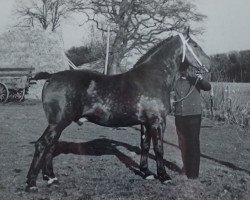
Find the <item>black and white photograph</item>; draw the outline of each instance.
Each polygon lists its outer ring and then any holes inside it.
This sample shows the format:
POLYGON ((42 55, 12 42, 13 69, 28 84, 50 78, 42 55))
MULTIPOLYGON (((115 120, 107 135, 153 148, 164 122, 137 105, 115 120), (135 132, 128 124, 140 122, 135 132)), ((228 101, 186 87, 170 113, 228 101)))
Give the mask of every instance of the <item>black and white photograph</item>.
POLYGON ((44 0, 0 0, 0 199, 5 200, 250 200, 250 11, 250 0, 44 0))

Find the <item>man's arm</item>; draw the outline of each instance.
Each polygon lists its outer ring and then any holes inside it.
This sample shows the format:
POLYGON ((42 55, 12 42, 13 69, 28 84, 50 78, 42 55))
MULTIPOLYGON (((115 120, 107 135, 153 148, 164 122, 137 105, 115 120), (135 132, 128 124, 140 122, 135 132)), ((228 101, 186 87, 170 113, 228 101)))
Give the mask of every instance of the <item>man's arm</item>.
POLYGON ((201 74, 198 74, 197 77, 199 80, 198 81, 200 89, 204 90, 205 91, 210 91, 211 89, 211 85, 208 81, 203 78, 201 74))

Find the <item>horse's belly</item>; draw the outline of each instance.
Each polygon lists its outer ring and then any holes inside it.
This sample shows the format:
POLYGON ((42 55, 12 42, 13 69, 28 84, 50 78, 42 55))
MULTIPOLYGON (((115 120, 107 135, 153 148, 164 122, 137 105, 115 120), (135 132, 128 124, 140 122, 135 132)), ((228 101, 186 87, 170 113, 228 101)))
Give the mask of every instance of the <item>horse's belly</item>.
POLYGON ((130 119, 132 118, 125 118, 119 117, 121 118, 115 118, 107 120, 103 120, 102 118, 90 118, 87 120, 93 123, 103 126, 110 127, 126 127, 136 125, 141 123, 139 121, 135 119, 135 120, 130 119))
POLYGON ((140 123, 136 114, 133 110, 132 108, 127 108, 123 106, 117 106, 109 107, 105 105, 100 105, 95 104, 92 108, 88 109, 83 115, 88 121, 104 126, 113 127, 124 127, 133 125, 138 124, 140 123))

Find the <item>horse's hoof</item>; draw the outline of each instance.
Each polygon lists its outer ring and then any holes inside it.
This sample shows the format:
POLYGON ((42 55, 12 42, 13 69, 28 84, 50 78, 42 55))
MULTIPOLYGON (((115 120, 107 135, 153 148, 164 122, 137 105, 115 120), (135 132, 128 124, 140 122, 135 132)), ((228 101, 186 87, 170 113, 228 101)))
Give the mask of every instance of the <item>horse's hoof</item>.
POLYGON ((48 186, 54 185, 58 185, 59 183, 59 182, 57 178, 58 177, 53 177, 55 178, 49 178, 49 180, 47 182, 48 186))
POLYGON ((48 175, 44 174, 43 176, 43 180, 48 181, 50 179, 48 175))
POLYGON ((142 177, 147 180, 151 180, 155 179, 153 172, 152 174, 148 169, 146 170, 141 170, 142 174, 142 177))
POLYGON ((155 179, 154 175, 149 175, 144 178, 147 180, 154 180, 155 179))
POLYGON ((171 183, 172 182, 171 178, 170 180, 166 180, 163 182, 162 183, 166 185, 171 183))
POLYGON ((82 126, 84 122, 85 122, 89 121, 85 118, 80 118, 76 123, 80 126, 82 126))
POLYGON ((163 175, 158 175, 158 179, 164 184, 167 184, 171 182, 172 180, 170 176, 166 174, 161 174, 163 175))
POLYGON ((25 191, 26 192, 30 193, 34 193, 38 192, 38 188, 35 186, 29 187, 31 186, 26 186, 25 191))

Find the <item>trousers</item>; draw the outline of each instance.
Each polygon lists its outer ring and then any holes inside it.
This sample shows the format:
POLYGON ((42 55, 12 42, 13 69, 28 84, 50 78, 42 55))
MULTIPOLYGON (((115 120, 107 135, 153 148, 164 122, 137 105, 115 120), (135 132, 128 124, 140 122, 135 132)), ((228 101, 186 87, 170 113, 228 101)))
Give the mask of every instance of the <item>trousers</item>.
POLYGON ((183 164, 183 171, 186 175, 189 178, 193 179, 198 178, 199 174, 200 160, 200 139, 199 139, 201 123, 201 115, 196 115, 180 116, 176 115, 175 118, 176 131, 177 131, 179 145, 181 152, 183 164))

